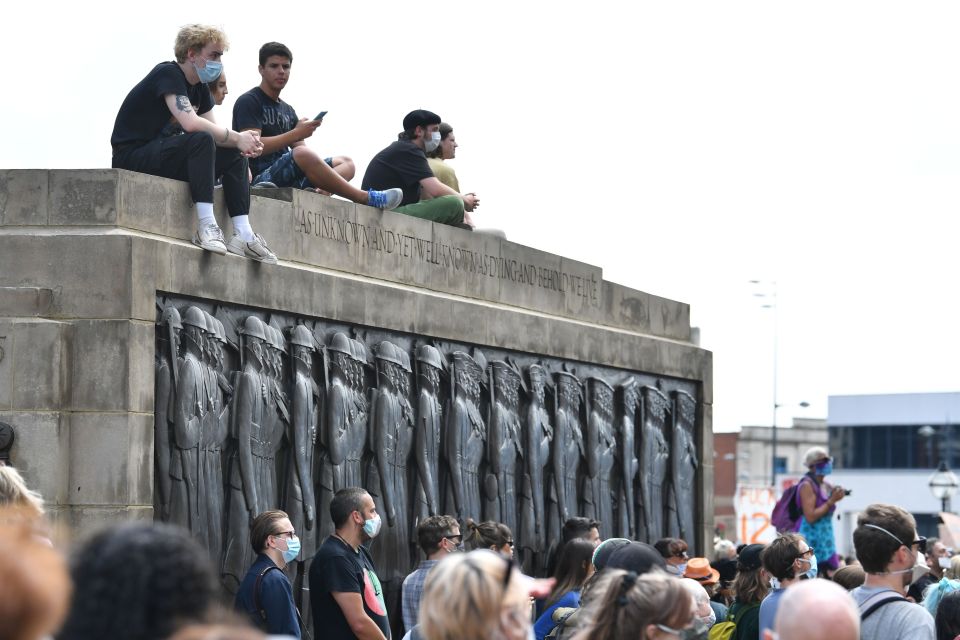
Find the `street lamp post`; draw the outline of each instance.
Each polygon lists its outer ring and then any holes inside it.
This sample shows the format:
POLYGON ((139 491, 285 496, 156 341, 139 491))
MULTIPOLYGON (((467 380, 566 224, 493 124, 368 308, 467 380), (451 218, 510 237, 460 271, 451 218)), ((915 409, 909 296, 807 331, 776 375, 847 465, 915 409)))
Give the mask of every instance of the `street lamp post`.
POLYGON ((945 460, 941 460, 937 469, 931 476, 928 483, 933 496, 941 501, 941 512, 950 512, 950 500, 960 487, 960 481, 955 473, 948 468, 945 460))
POLYGON ((758 285, 766 284, 770 286, 770 291, 753 293, 755 297, 766 299, 765 303, 760 306, 766 309, 771 309, 773 314, 773 369, 772 373, 773 391, 771 434, 771 473, 770 482, 771 486, 776 487, 777 459, 777 411, 779 407, 777 395, 778 355, 778 329, 777 306, 777 289, 775 281, 764 282, 759 280, 751 280, 749 284, 758 285))

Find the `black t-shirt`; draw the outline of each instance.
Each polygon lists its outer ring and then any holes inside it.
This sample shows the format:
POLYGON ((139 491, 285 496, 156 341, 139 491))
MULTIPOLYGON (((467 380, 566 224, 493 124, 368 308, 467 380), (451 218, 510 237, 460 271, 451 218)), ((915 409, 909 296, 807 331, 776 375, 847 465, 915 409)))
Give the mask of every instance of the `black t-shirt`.
POLYGON ((936 578, 928 573, 922 576, 908 588, 907 595, 913 598, 916 603, 920 603, 924 600, 923 595, 927 587, 938 582, 936 578))
POLYGON ((366 189, 385 190, 391 188, 401 188, 404 194, 401 205, 411 204, 420 201, 420 180, 434 176, 428 164, 424 151, 408 140, 398 140, 377 154, 370 162, 364 175, 361 188, 366 189))
POLYGON ((113 147, 145 144, 161 136, 166 126, 175 121, 164 99, 164 95, 171 94, 187 97, 197 114, 203 114, 213 109, 213 100, 207 85, 201 82, 193 85, 189 84, 182 70, 176 62, 164 62, 157 65, 129 92, 118 111, 110 143, 113 147))
POLYGON ((323 543, 315 556, 310 569, 309 577, 311 606, 313 618, 324 631, 319 635, 327 640, 351 640, 355 637, 342 611, 333 596, 333 592, 361 594, 365 613, 378 625, 386 638, 391 638, 382 589, 369 553, 362 545, 356 553, 352 547, 332 534, 323 543))
MULTIPOLYGON (((288 104, 281 100, 275 101, 264 93, 258 86, 241 95, 235 102, 233 110, 233 129, 239 131, 247 129, 259 129, 262 138, 278 136, 292 130, 299 120, 295 110, 288 104)), ((254 177, 272 165, 278 158, 288 151, 290 147, 285 147, 270 154, 265 154, 258 158, 252 158, 248 161, 254 177)))

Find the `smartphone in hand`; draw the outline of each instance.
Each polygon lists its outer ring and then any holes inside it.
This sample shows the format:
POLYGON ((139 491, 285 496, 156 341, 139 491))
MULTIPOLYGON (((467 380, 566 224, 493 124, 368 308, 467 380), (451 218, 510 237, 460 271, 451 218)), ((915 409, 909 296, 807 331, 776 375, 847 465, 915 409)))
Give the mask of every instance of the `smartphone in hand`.
POLYGON ((313 119, 315 120, 319 120, 321 121, 328 112, 329 111, 322 111, 313 119))

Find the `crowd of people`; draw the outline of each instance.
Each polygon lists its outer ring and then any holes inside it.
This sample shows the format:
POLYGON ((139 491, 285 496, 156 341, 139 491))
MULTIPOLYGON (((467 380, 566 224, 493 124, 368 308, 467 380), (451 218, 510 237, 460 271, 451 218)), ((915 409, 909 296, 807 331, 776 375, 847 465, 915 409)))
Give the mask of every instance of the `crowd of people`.
POLYGON ((268 42, 259 49, 260 84, 241 95, 233 106, 232 127, 217 125, 213 110, 228 92, 222 59, 229 46, 225 33, 216 27, 194 24, 179 30, 174 45, 175 60, 157 64, 127 95, 118 112, 111 137, 112 167, 188 181, 198 220, 193 243, 206 250, 223 255, 231 253, 271 264, 278 260, 261 235, 253 230, 250 219, 250 187, 292 187, 340 196, 354 202, 464 228, 474 227, 470 215, 480 203, 475 193, 460 193, 456 174, 443 160, 453 158, 456 145, 451 126, 434 113, 419 108, 405 115, 398 139, 372 158, 359 189, 350 183, 357 171, 351 157, 322 155, 304 143, 321 127, 325 111, 312 118, 303 118, 280 97, 290 78, 294 55, 284 43, 268 42), (227 241, 214 215, 214 188, 221 186, 234 233, 227 241))
POLYGON ((600 539, 600 522, 579 516, 567 520, 551 559, 551 578, 537 579, 524 575, 514 557, 513 533, 503 522, 460 522, 449 514, 423 518, 417 526, 417 542, 424 558, 402 583, 400 611, 389 611, 368 545, 381 530, 381 518, 371 494, 359 486, 337 491, 328 509, 336 529, 310 558, 303 558, 298 532, 285 512, 271 509, 251 521, 249 542, 256 554, 231 604, 225 601, 207 549, 184 529, 164 523, 134 522, 104 528, 78 545, 67 559, 52 541, 42 496, 29 489, 16 468, 0 465, 0 640, 91 640, 103 638, 200 640, 311 637, 335 640, 397 638, 416 640, 628 640, 707 639, 712 640, 892 640, 902 638, 956 640, 960 635, 960 558, 938 540, 919 537, 913 515, 892 504, 871 504, 859 515, 853 537, 856 556, 832 563, 819 561, 816 549, 802 533, 785 531, 768 544, 735 545, 723 539, 715 543, 713 557, 690 557, 688 542, 673 537, 647 542, 618 538, 600 539), (308 562, 309 611, 298 611, 286 567, 298 559, 308 562))

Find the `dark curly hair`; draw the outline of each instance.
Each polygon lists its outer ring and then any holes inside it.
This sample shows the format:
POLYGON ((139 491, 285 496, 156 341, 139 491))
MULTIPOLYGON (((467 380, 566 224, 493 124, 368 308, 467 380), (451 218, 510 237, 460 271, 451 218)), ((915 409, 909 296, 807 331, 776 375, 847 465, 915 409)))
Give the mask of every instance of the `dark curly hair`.
POLYGON ((170 636, 180 625, 204 620, 214 603, 217 586, 214 571, 207 553, 183 529, 160 523, 126 523, 106 529, 96 534, 78 549, 72 560, 71 574, 74 584, 74 597, 67 619, 57 640, 95 640, 103 638, 124 638, 128 640, 158 640, 170 636))

